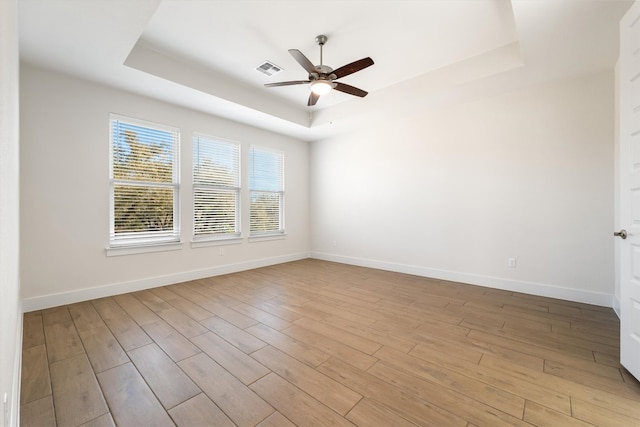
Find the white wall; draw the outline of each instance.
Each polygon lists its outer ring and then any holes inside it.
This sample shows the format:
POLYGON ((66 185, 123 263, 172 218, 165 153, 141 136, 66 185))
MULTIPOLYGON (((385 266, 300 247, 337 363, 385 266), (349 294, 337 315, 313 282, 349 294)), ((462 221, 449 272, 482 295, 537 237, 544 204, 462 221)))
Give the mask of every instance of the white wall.
POLYGON ((426 111, 408 119, 373 123, 364 131, 311 143, 311 191, 312 254, 320 258, 581 301, 610 306, 614 289, 613 240, 611 236, 613 219, 614 81, 612 72, 570 79, 436 111, 426 111), (507 259, 515 256, 517 268, 507 268, 507 259))
MULTIPOLYGON (((22 289, 26 311, 121 292, 307 257, 309 253, 308 186, 309 145, 304 142, 78 79, 23 65, 21 72, 21 199, 22 289), (110 257, 105 256, 109 230, 108 155, 109 151, 108 120, 111 112, 177 127, 181 129, 181 224, 183 245, 182 250, 110 257), (251 243, 245 238, 241 244, 224 246, 224 256, 219 255, 219 247, 191 248, 191 139, 193 131, 241 142, 245 166, 249 143, 282 150, 285 154, 286 239, 251 243)), ((243 230, 248 231, 248 193, 244 192, 243 230)))
POLYGON ((4 426, 17 426, 19 422, 19 395, 22 331, 22 310, 20 300, 19 261, 19 75, 17 15, 17 0, 0 1, 0 423, 4 426))
POLYGON ((365 130, 313 143, 310 150, 303 142, 59 74, 24 65, 21 76, 21 219, 22 291, 26 310, 304 257, 311 248, 315 257, 606 305, 610 305, 614 291, 613 242, 610 235, 613 228, 614 74, 610 72, 575 78, 439 110, 424 111, 412 118, 372 124, 365 130), (190 154, 192 130, 242 142, 245 151, 252 142, 286 151, 287 239, 227 246, 222 257, 218 247, 194 248, 190 247, 190 154), (108 232, 108 114, 112 112, 175 126, 182 131, 182 250, 116 257, 105 257, 108 232), (509 257, 517 258, 517 268, 507 268, 509 257))

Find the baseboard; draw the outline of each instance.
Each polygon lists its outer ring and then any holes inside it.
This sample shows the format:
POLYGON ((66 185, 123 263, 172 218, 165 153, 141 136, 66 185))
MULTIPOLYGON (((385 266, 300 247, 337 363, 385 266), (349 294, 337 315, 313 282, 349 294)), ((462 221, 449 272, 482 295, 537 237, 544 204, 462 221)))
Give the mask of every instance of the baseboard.
POLYGON ((14 364, 12 384, 11 397, 7 404, 8 408, 4 410, 8 410, 8 419, 4 421, 6 426, 16 427, 20 426, 20 395, 21 377, 22 357, 23 335, 23 317, 21 313, 18 317, 17 332, 15 347, 14 364))
POLYGON ((546 297, 590 304, 607 307, 611 307, 613 295, 568 288, 552 285, 520 281, 474 274, 444 270, 420 266, 402 264, 383 261, 337 255, 328 253, 312 252, 311 258, 391 271, 431 278, 470 284, 546 297))
POLYGON ((415 275, 425 277, 458 282, 517 292, 578 302, 613 308, 619 316, 619 302, 613 295, 568 288, 552 285, 520 281, 460 272, 403 264, 317 252, 307 253, 306 252, 266 258, 161 276, 131 281, 23 299, 22 305, 24 312, 28 312, 68 304, 161 286, 237 272, 308 258, 312 258, 415 275))
POLYGON ((612 302, 612 307, 619 319, 621 318, 621 304, 619 299, 617 295, 613 295, 612 302))
POLYGON ((104 297, 178 283, 242 271, 309 258, 309 253, 305 252, 259 259, 212 267, 204 269, 188 271, 169 275, 152 277, 139 280, 118 283, 60 293, 28 298, 24 299, 22 304, 24 312, 28 312, 48 308, 104 297))

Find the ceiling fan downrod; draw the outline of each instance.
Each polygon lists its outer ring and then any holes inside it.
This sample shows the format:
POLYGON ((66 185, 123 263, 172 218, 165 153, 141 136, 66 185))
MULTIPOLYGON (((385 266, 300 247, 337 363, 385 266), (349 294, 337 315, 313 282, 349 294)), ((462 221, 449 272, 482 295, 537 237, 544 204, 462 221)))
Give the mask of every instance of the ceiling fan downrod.
POLYGON ((317 35, 315 39, 316 43, 320 46, 320 66, 324 65, 323 64, 323 47, 325 43, 326 43, 328 39, 327 36, 323 35, 317 35))

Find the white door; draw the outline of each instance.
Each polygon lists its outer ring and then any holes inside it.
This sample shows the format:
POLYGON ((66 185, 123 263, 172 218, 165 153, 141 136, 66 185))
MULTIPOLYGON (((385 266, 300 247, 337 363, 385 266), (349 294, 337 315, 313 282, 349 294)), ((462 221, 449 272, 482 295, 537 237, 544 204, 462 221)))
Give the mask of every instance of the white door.
POLYGON ((620 133, 620 207, 620 224, 626 230, 620 237, 620 259, 619 263, 620 285, 621 347, 621 364, 638 379, 640 379, 640 1, 636 1, 621 21, 620 28, 620 58, 619 65, 620 87, 619 91, 620 133))

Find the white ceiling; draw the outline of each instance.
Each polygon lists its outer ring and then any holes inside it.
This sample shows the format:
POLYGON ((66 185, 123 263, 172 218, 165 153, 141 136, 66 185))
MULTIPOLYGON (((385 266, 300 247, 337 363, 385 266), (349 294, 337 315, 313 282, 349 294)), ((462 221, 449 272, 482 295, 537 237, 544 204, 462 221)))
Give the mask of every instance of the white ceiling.
POLYGON ((460 0, 325 1, 115 0, 19 0, 20 56, 26 62, 307 140, 319 139, 383 117, 412 115, 423 109, 485 96, 536 83, 613 68, 618 52, 618 21, 633 1, 619 0, 460 0), (324 63, 335 68, 366 56, 373 58, 375 65, 339 80, 370 92, 366 98, 358 98, 335 91, 321 98, 316 107, 307 108, 308 86, 265 88, 264 83, 306 79, 307 74, 286 50, 293 48, 301 50, 315 65, 319 63, 320 50, 313 39, 321 33, 330 38, 324 48, 324 63), (270 78, 254 69, 267 59, 284 69, 270 78))

